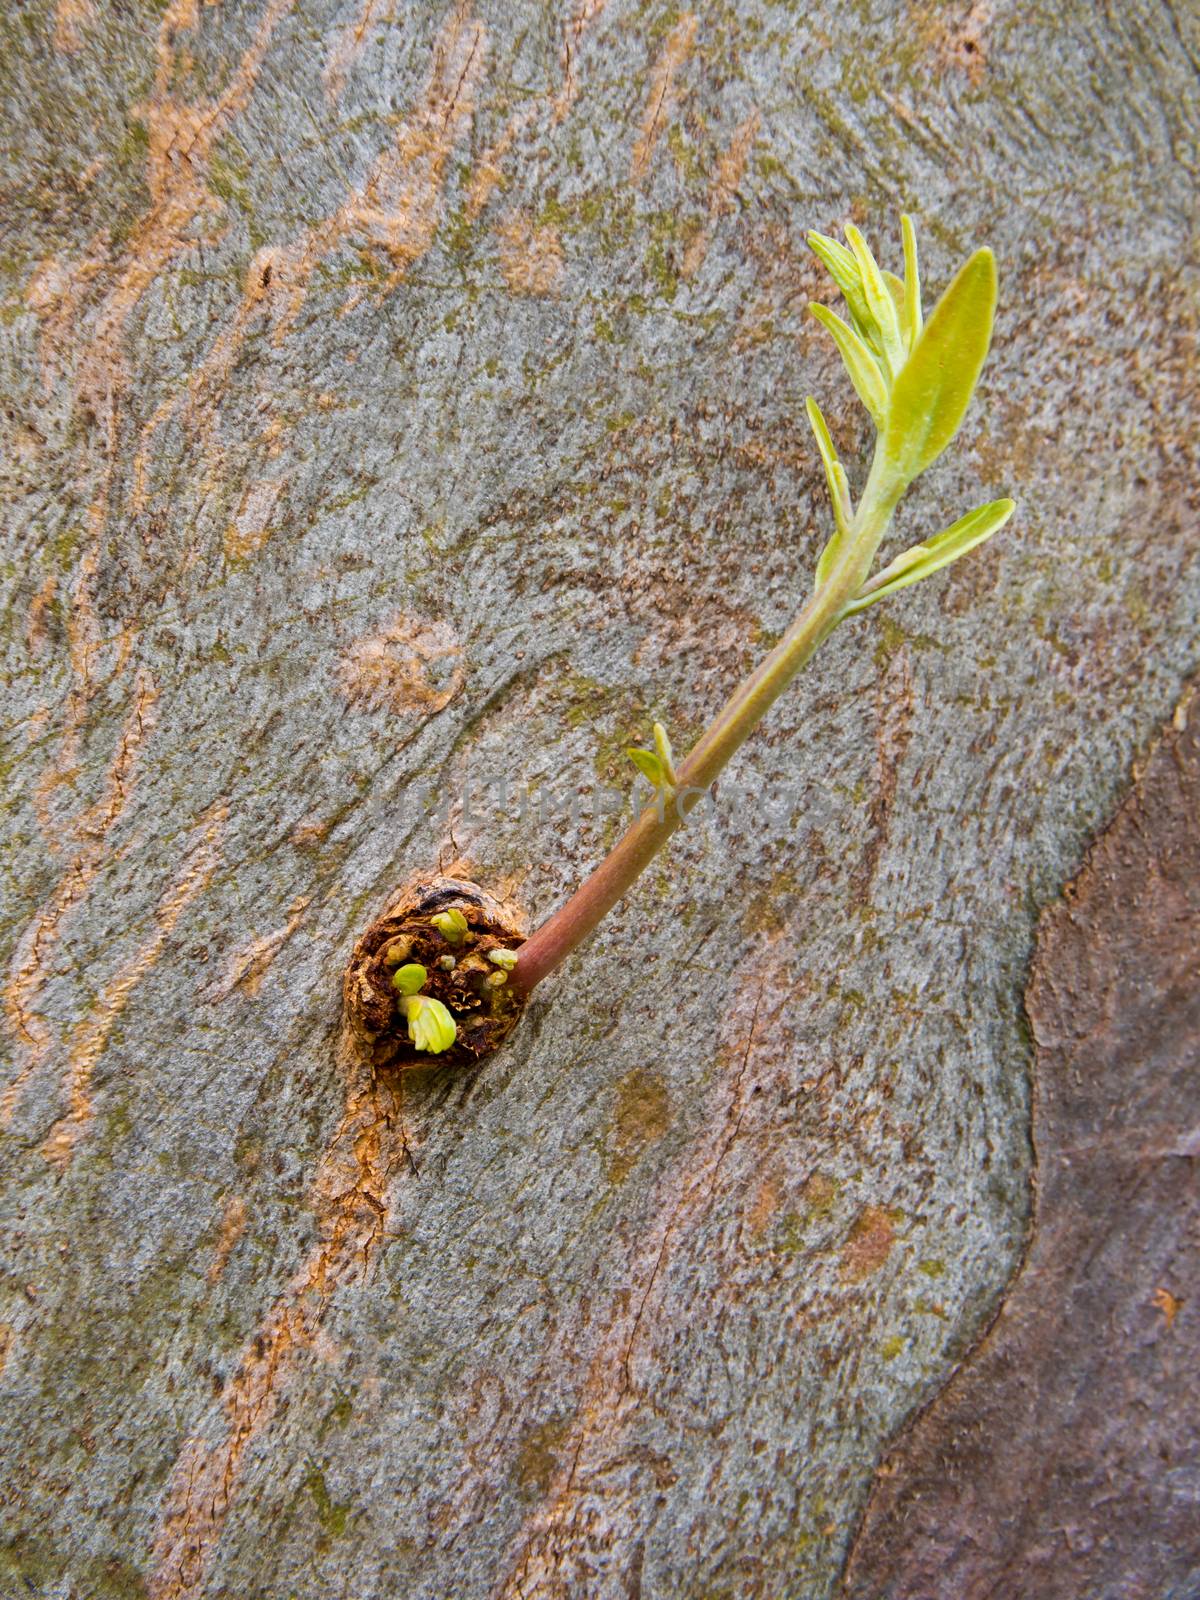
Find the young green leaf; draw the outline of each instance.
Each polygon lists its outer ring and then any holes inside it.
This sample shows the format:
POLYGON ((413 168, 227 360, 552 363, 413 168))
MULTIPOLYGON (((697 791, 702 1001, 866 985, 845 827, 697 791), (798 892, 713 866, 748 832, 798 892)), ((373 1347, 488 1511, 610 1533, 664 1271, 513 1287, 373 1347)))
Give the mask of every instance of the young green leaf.
POLYGON ((989 348, 997 293, 995 261, 990 249, 978 251, 962 266, 939 301, 893 387, 882 444, 885 458, 903 484, 908 485, 940 455, 960 427, 989 348))
POLYGON ((894 377, 903 363, 906 352, 902 342, 897 309, 877 263, 864 238, 856 227, 848 225, 844 231, 859 268, 863 290, 872 324, 878 330, 879 344, 890 375, 894 377))
POLYGON ((880 600, 931 575, 935 571, 955 561, 998 531, 1012 515, 1016 505, 1009 499, 1001 499, 973 510, 935 537, 904 552, 873 577, 844 609, 843 616, 851 616, 880 600))
POLYGON ((867 301, 863 290, 860 269, 853 253, 839 242, 814 230, 810 230, 806 237, 810 247, 826 267, 844 297, 856 329, 863 338, 870 338, 871 320, 867 301))
POLYGON ((643 775, 657 788, 667 781, 659 756, 651 751, 636 747, 629 747, 625 753, 643 775))
POLYGON ((826 422, 815 399, 811 396, 806 399, 806 410, 821 456, 834 517, 835 531, 822 550, 817 562, 814 575, 814 588, 820 587, 840 555, 850 532, 853 510, 846 474, 836 454, 826 422))
POLYGON ((809 396, 806 400, 806 411, 822 460, 837 530, 842 534, 847 531, 853 514, 845 472, 838 460, 826 422, 815 398, 809 396))
POLYGON ((920 283, 915 232, 911 218, 906 214, 902 214, 901 219, 905 272, 904 276, 905 306, 902 322, 908 329, 908 347, 910 351, 915 345, 922 331, 922 313, 920 283))
POLYGON ((895 306, 900 328, 901 339, 906 353, 910 351, 913 343, 909 336, 908 311, 904 281, 890 271, 884 270, 881 275, 890 293, 895 306))
POLYGON ((674 787, 677 781, 672 747, 664 725, 656 721, 653 725, 652 730, 655 749, 662 773, 667 783, 674 787))
POLYGON ((455 1042, 457 1031, 455 1021, 444 1004, 433 997, 415 995, 402 1000, 409 1036, 416 1049, 433 1054, 442 1053, 455 1042))
POLYGON ((856 392, 880 431, 884 430, 888 413, 888 391, 878 364, 865 343, 852 329, 824 305, 815 302, 810 304, 809 310, 833 336, 856 392))

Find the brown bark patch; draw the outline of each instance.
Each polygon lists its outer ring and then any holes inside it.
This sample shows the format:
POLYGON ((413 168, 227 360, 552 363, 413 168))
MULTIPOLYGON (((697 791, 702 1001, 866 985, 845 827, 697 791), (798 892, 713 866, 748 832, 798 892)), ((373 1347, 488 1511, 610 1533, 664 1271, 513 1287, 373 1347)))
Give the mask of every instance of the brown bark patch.
POLYGON ((887 1211, 879 1206, 868 1206, 860 1213, 841 1249, 841 1275, 847 1283, 859 1283, 883 1266, 891 1252, 895 1239, 895 1223, 887 1211))
POLYGON ((547 1493, 560 1464, 560 1457, 569 1435, 570 1423, 565 1419, 557 1418, 534 1426, 524 1437, 517 1453, 516 1470, 517 1480, 522 1490, 533 1495, 541 1496, 547 1493))
POLYGON ((95 15, 94 0, 58 0, 55 15, 55 26, 53 40, 55 51, 61 54, 74 54, 82 48, 81 26, 92 20, 95 15))
POLYGON ((719 160, 709 194, 707 223, 687 246, 682 263, 682 277, 690 280, 700 268, 706 255, 714 228, 721 217, 733 208, 737 192, 743 178, 747 162, 761 125, 761 114, 755 109, 736 129, 726 150, 719 160))
POLYGON ((958 70, 966 74, 972 87, 978 87, 984 79, 988 60, 988 36, 994 13, 993 0, 974 0, 967 8, 937 5, 926 10, 921 20, 921 31, 939 66, 958 70))
POLYGON ((227 1199, 212 1260, 206 1274, 206 1281, 211 1286, 219 1280, 232 1253, 243 1234, 247 1219, 246 1205, 241 1196, 233 1195, 227 1199))
POLYGON ((1188 1302, 1187 1287, 1200 1277, 1200 1187, 1196 1172, 1195 1074, 1200 1058, 1200 720, 1195 700, 1183 703, 1129 796, 1063 896, 1043 917, 1026 1002, 1035 1042, 1036 1228, 1020 1275, 985 1340, 899 1443, 883 1466, 849 1563, 843 1593, 859 1600, 1076 1600, 1082 1595, 1151 1597, 1189 1592, 1200 1567, 1200 1528, 1191 1491, 1200 1469, 1193 1391, 1200 1358, 1200 1320, 1188 1302))
POLYGON ((670 1103, 667 1089, 662 1079, 643 1069, 633 1069, 618 1082, 607 1168, 609 1182, 619 1183, 626 1177, 644 1150, 663 1137, 670 1125, 670 1103))
POLYGON ((756 1243, 762 1239, 769 1225, 778 1214, 784 1194, 782 1177, 777 1172, 769 1172, 761 1180, 746 1217, 748 1231, 751 1242, 756 1243))
POLYGON ((444 708, 461 688, 465 675, 460 644, 448 625, 399 613, 383 630, 354 642, 343 656, 339 674, 340 687, 348 702, 363 709, 388 709, 397 713, 418 711, 430 715, 444 708))
POLYGON ((497 227, 501 268, 511 292, 535 296, 551 295, 558 289, 563 273, 563 254, 558 230, 550 226, 537 226, 526 212, 518 211, 507 216, 497 227))

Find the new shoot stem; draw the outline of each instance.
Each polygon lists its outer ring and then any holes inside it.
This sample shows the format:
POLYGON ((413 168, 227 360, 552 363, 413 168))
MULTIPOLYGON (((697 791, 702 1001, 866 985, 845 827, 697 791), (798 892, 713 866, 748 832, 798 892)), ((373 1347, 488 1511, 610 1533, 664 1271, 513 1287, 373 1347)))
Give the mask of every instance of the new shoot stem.
POLYGON ((808 413, 824 465, 836 528, 817 564, 814 591, 778 644, 741 684, 683 762, 672 767, 665 732, 655 725, 657 754, 631 751, 639 769, 655 782, 659 793, 573 895, 520 948, 512 975, 513 987, 526 996, 591 933, 670 839, 748 736, 839 622, 956 559, 998 529, 1015 509, 1008 499, 981 506, 926 543, 915 546, 871 578, 871 569, 898 501, 913 479, 940 454, 960 426, 987 353, 995 309, 996 275, 991 251, 979 250, 962 267, 926 322, 922 321, 915 241, 910 221, 904 217, 905 280, 881 272, 857 230, 847 230, 850 248, 815 233, 809 239, 845 297, 852 322, 845 323, 822 305, 812 310, 834 336, 854 387, 876 423, 878 434, 870 472, 858 509, 851 510, 847 479, 816 401, 808 401, 808 413))

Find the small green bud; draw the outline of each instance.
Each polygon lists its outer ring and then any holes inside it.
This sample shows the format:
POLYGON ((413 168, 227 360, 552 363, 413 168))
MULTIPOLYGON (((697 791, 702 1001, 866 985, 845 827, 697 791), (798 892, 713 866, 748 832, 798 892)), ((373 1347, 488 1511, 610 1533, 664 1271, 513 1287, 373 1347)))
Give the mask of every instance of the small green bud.
POLYGON ((416 995, 427 981, 428 975, 426 968, 418 963, 409 963, 398 968, 392 978, 393 985, 402 996, 416 995))
POLYGON ((447 954, 440 957, 438 961, 439 967, 444 971, 453 971, 456 965, 456 957, 450 954, 447 954))
POLYGON ((636 747, 631 747, 625 752, 637 768, 657 789, 667 781, 659 758, 654 752, 636 747))
POLYGON ((409 1036, 416 1049, 433 1054, 442 1053, 454 1044, 457 1033, 456 1025, 449 1011, 439 1000, 421 995, 413 995, 404 999, 402 1003, 407 1022, 409 1036))
POLYGON ((635 747, 627 749, 626 753, 641 773, 657 788, 671 793, 677 785, 677 779, 670 740, 662 723, 654 722, 652 731, 655 749, 651 751, 635 747))
POLYGON ((655 750, 666 782, 673 787, 677 784, 672 747, 664 725, 656 721, 652 728, 655 750))
POLYGON ((461 943, 468 931, 468 924, 462 912, 456 908, 433 915, 430 919, 431 923, 450 944, 457 945, 461 943))
POLYGON ((507 972, 513 971, 517 964, 518 956, 516 951, 505 949, 494 949, 487 952, 487 959, 495 965, 507 972))

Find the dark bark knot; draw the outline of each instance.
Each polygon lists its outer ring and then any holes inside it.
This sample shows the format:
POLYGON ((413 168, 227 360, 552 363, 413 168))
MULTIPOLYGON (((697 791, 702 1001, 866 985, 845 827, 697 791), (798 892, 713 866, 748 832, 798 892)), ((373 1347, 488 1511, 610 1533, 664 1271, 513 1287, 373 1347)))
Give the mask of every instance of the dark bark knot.
POLYGON ((358 939, 344 977, 344 1005, 349 1027, 375 1067, 400 1072, 416 1068, 469 1066, 498 1049, 518 1022, 524 1005, 503 968, 490 958, 490 952, 517 950, 524 940, 524 925, 515 908, 467 881, 437 875, 411 879, 396 892, 385 911, 358 939), (427 972, 419 993, 444 1005, 455 1023, 456 1037, 450 1048, 435 1054, 417 1049, 411 1040, 401 996, 393 982, 397 970, 417 964, 427 972), (446 913, 460 913, 450 926, 446 913))

